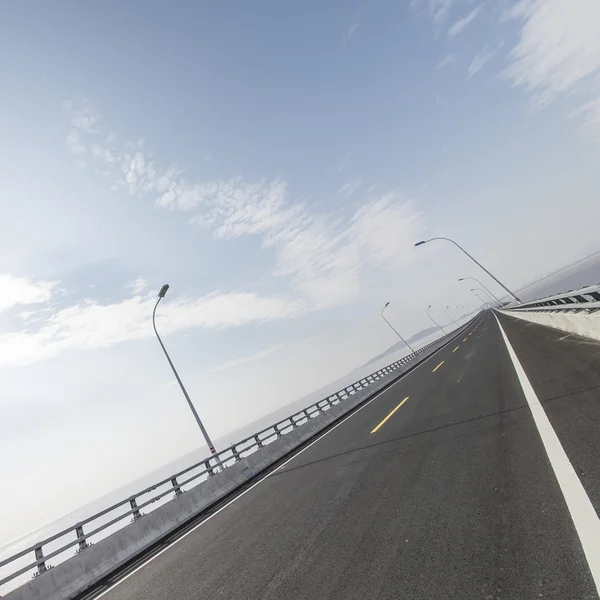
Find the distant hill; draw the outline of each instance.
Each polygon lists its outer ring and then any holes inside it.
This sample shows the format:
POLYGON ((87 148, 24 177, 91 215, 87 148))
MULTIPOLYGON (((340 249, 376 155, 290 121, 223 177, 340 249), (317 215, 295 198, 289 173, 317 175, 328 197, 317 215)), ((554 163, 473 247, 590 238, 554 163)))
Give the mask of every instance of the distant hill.
MULTIPOLYGON (((370 360, 366 363, 367 365, 379 360, 404 348, 405 347, 402 341, 399 341, 391 346, 382 353, 376 356, 370 360)), ((437 331, 440 331, 435 327, 429 327, 415 334, 406 340, 410 344, 415 343, 433 334, 437 331)))

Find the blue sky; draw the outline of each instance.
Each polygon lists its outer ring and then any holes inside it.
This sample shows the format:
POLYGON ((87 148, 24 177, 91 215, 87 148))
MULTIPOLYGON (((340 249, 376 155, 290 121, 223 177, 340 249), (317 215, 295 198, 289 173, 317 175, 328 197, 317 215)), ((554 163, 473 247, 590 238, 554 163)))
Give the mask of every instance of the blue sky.
POLYGON ((473 294, 457 278, 481 275, 449 246, 412 247, 420 238, 443 234, 457 239, 512 288, 597 248, 600 118, 600 12, 594 0, 566 3, 561 0, 481 2, 474 0, 380 0, 373 2, 202 2, 4 3, 0 9, 0 180, 2 253, 0 257, 0 440, 6 481, 22 492, 1 500, 0 513, 17 515, 6 531, 9 538, 48 521, 191 450, 206 451, 153 336, 150 319, 156 292, 165 281, 172 287, 159 310, 158 325, 209 430, 217 438, 351 371, 396 341, 378 314, 389 299, 389 317, 407 337, 430 325, 423 310, 430 303, 441 321, 444 306, 474 304, 473 294), (40 485, 46 490, 43 510, 33 498, 40 485), (65 484, 77 478, 81 488, 65 495, 65 484))

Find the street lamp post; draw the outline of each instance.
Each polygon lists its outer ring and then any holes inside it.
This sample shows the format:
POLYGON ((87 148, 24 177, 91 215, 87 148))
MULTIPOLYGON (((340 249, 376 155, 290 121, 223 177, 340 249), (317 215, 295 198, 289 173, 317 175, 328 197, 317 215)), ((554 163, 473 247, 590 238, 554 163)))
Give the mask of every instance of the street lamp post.
POLYGON ((455 319, 448 313, 449 306, 447 306, 445 310, 445 312, 450 319, 451 317, 451 319, 457 327, 459 326, 455 319))
POLYGON ((211 454, 216 454, 214 446, 185 388, 157 331, 155 323, 155 316, 157 307, 160 302, 165 296, 169 288, 169 284, 164 284, 158 295, 158 299, 153 310, 152 320, 155 333, 165 355, 178 383, 183 393, 191 411, 203 435, 211 454))
POLYGON ((387 302, 384 306, 381 311, 381 315, 383 319, 388 325, 396 334, 406 346, 410 349, 411 353, 415 353, 413 349, 408 343, 398 332, 385 317, 383 313, 385 309, 390 303, 391 302, 387 302))
POLYGON ((489 304, 488 299, 484 297, 480 294, 474 290, 470 290, 473 291, 477 299, 482 303, 482 307, 487 308, 489 304))
POLYGON ((486 292, 486 293, 498 303, 499 307, 503 306, 502 305, 501 301, 479 280, 477 278, 471 277, 468 277, 464 278, 459 278, 459 282, 461 281, 472 280, 476 281, 486 292))
POLYGON ((431 309, 432 305, 429 305, 425 311, 427 315, 434 324, 439 328, 443 335, 446 335, 446 333, 442 326, 436 322, 433 318, 429 313, 429 309, 431 309))
POLYGON ((490 294, 485 292, 482 288, 475 288, 470 291, 475 291, 480 292, 485 296, 483 297, 487 296, 492 303, 493 304, 495 304, 495 302, 491 295, 490 294))
POLYGON ((521 303, 520 299, 508 288, 486 269, 472 256, 468 252, 452 239, 444 237, 435 237, 430 239, 417 242, 414 246, 419 246, 432 241, 437 240, 444 240, 448 241, 452 243, 457 247, 474 262, 484 271, 506 291, 516 302, 521 303))

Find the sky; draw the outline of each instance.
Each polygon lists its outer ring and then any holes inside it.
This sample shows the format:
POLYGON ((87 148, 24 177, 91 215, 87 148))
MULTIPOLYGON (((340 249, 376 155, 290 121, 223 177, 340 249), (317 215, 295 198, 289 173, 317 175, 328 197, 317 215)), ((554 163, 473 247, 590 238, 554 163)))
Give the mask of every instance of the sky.
POLYGON ((16 538, 191 451, 203 458, 207 450, 153 333, 151 315, 161 284, 172 286, 157 310, 157 326, 206 427, 215 440, 352 371, 398 341, 379 315, 388 300, 387 317, 406 338, 432 325, 423 311, 429 304, 438 322, 447 323, 443 308, 478 304, 463 277, 477 276, 497 294, 502 291, 450 244, 438 241, 415 249, 418 239, 447 235, 460 243, 510 287, 517 288, 543 274, 598 249, 600 106, 600 4, 595 0, 376 0, 280 2, 128 1, 50 3, 26 0, 0 4, 0 470, 7 493, 0 496, 3 543, 16 538))

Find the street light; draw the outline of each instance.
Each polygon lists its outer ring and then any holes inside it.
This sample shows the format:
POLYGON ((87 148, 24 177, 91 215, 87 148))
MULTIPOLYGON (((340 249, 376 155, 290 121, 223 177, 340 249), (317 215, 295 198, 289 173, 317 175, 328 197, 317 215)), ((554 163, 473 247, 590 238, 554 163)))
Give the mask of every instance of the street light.
POLYGON ((496 303, 490 294, 485 292, 482 288, 474 288, 470 291, 476 291, 480 292, 486 296, 491 300, 492 304, 496 303))
POLYGON ((410 349, 411 353, 415 353, 413 349, 408 343, 398 332, 385 317, 383 313, 385 309, 390 303, 391 302, 387 302, 384 306, 381 311, 381 315, 383 319, 396 334, 406 346, 410 349))
POLYGON ((510 290, 478 262, 475 258, 468 253, 468 252, 452 239, 444 237, 435 237, 430 239, 417 242, 414 246, 419 246, 432 241, 437 240, 444 240, 448 241, 452 243, 457 247, 474 262, 505 290, 513 297, 516 302, 521 303, 520 299, 510 290))
POLYGON ((451 319, 457 327, 459 326, 455 319, 448 313, 449 306, 447 306, 445 310, 445 312, 450 319, 451 317, 451 319))
POLYGON ((442 331, 443 335, 446 335, 446 333, 442 326, 435 321, 432 316, 428 312, 432 305, 429 305, 425 311, 427 315, 434 324, 442 331))
POLYGON ((476 278, 472 277, 467 277, 465 278, 459 278, 458 282, 459 281, 473 280, 480 284, 482 288, 486 291, 489 296, 491 297, 498 303, 499 307, 502 307, 502 303, 481 281, 476 278))
POLYGON ((155 321, 155 315, 157 307, 160 302, 165 296, 169 288, 169 284, 164 284, 158 294, 158 299, 155 305, 152 318, 154 330, 158 340, 180 387, 184 395, 196 421, 204 437, 206 443, 212 455, 216 454, 214 446, 203 424, 200 419, 194 406, 179 376, 161 339, 156 328, 155 321))
POLYGON ((482 307, 487 308, 489 304, 488 299, 484 297, 480 294, 474 290, 470 290, 473 291, 477 299, 482 303, 482 307))

